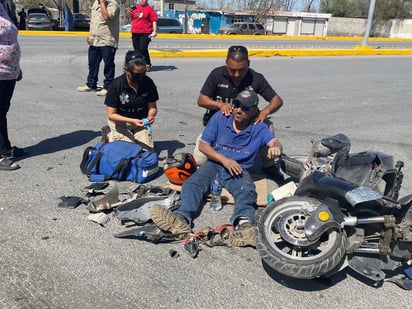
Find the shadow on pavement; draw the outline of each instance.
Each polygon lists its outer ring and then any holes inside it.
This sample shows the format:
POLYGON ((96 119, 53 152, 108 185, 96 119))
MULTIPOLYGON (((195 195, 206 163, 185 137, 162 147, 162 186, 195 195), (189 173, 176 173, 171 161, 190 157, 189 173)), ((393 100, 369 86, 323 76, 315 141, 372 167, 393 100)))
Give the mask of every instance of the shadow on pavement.
POLYGON ((101 135, 101 131, 81 130, 73 132, 50 138, 41 141, 37 144, 30 146, 24 148, 27 154, 24 158, 37 156, 39 155, 48 154, 79 146, 86 144, 95 138, 101 135))
MULTIPOLYGON (((166 159, 168 157, 169 157, 173 156, 176 150, 179 149, 186 147, 185 146, 185 144, 177 140, 169 140, 167 141, 156 141, 154 142, 156 151, 159 155, 163 150, 167 151, 166 159)), ((162 160, 166 158, 158 158, 162 160)))
POLYGON ((345 279, 347 275, 345 269, 339 272, 330 277, 322 277, 308 280, 302 279, 295 279, 287 277, 281 274, 276 272, 272 269, 262 260, 262 265, 267 274, 274 280, 280 284, 286 287, 297 290, 302 291, 319 291, 327 289, 333 286, 339 282, 345 279))
POLYGON ((156 65, 151 67, 149 72, 162 71, 172 71, 177 69, 177 67, 175 66, 168 66, 156 65))

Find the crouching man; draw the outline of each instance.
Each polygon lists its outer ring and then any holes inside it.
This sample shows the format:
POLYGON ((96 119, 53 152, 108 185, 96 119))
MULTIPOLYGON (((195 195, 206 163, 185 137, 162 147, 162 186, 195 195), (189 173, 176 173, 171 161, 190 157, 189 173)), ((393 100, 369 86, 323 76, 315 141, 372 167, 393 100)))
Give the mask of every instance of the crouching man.
POLYGON ((195 173, 184 182, 181 193, 181 203, 179 208, 171 211, 159 205, 153 205, 150 211, 153 222, 161 229, 177 235, 190 233, 193 220, 200 215, 202 209, 204 196, 208 193, 211 182, 219 172, 222 185, 233 195, 235 203, 234 212, 230 220, 235 230, 230 236, 230 242, 232 246, 255 246, 254 231, 257 194, 253 180, 247 169, 252 167, 261 147, 264 146, 268 147, 268 157, 273 159, 281 155, 282 146, 278 139, 273 135, 266 124, 262 123, 254 124, 254 119, 259 115, 257 94, 251 90, 241 91, 233 102, 233 113, 227 116, 220 113, 215 113, 210 120, 204 130, 199 146, 200 151, 206 155, 208 159, 195 173))

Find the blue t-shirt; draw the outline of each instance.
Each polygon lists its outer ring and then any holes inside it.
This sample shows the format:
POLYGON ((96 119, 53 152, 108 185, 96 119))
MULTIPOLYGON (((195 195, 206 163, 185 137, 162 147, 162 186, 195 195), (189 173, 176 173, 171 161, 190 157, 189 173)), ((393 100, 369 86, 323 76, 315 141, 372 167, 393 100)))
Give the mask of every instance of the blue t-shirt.
POLYGON ((202 135, 201 140, 211 145, 214 150, 228 158, 235 160, 241 165, 244 170, 252 167, 255 159, 261 147, 266 145, 276 137, 270 132, 270 131, 267 125, 263 123, 255 124, 251 123, 246 129, 238 133, 237 134, 233 126, 233 113, 229 116, 225 116, 221 113, 215 113, 210 120, 204 130, 202 135))

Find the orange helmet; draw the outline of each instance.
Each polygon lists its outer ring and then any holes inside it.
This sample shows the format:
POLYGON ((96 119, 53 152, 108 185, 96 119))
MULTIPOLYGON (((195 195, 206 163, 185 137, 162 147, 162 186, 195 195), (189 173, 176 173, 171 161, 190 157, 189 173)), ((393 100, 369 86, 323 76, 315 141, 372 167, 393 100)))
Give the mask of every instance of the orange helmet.
POLYGON ((171 158, 167 158, 164 164, 164 172, 168 179, 169 179, 170 183, 178 185, 182 185, 184 181, 192 175, 197 169, 197 165, 195 160, 193 156, 189 153, 178 153, 171 158))

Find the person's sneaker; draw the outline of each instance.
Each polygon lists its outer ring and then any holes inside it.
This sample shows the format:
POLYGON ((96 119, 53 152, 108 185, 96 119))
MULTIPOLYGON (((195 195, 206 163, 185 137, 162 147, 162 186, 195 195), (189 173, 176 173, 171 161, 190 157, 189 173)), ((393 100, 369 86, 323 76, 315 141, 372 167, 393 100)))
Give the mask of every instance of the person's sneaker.
POLYGON ((230 233, 229 237, 230 245, 235 247, 256 246, 255 235, 255 226, 249 221, 239 224, 236 228, 234 232, 230 233))
POLYGON ((150 212, 151 218, 155 225, 161 229, 161 230, 170 232, 176 235, 187 234, 191 232, 190 226, 186 220, 182 215, 174 213, 168 209, 160 205, 155 204, 150 208, 150 212))
POLYGON ((95 89, 88 87, 90 86, 84 85, 84 86, 80 86, 76 89, 80 92, 89 92, 95 89))
POLYGON ((108 143, 109 141, 109 136, 111 132, 111 130, 109 126, 103 126, 101 130, 102 134, 102 136, 101 141, 105 143, 108 143))
POLYGON ((103 88, 95 93, 97 94, 95 95, 100 96, 106 96, 107 92, 108 91, 104 88, 103 88))

